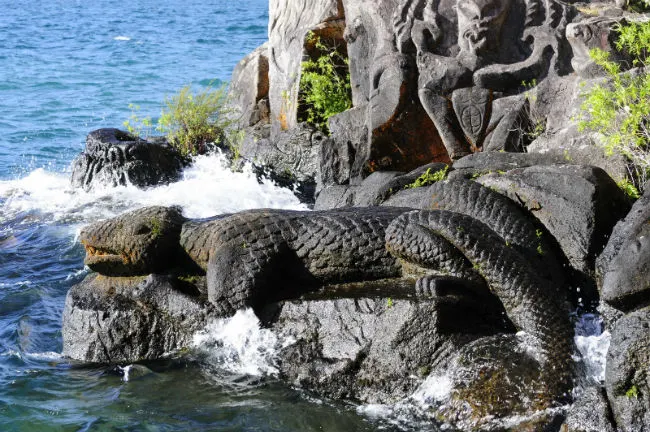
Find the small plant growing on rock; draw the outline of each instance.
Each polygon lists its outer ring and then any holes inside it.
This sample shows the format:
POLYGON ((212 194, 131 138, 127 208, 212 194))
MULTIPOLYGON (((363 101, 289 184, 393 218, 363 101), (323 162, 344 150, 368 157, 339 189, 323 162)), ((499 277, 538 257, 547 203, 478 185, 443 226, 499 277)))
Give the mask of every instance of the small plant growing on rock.
POLYGON ((639 394, 639 391, 637 386, 635 385, 633 385, 626 391, 625 396, 629 398, 638 398, 639 394))
MULTIPOLYGON (((592 59, 604 69, 609 79, 606 83, 595 85, 584 93, 585 99, 581 107, 582 113, 578 125, 580 130, 590 129, 600 134, 607 155, 620 154, 628 160, 629 182, 640 192, 650 172, 650 75, 641 69, 622 73, 619 64, 610 60, 609 53, 599 49, 593 49, 590 54, 592 59)), ((650 21, 617 26, 616 30, 619 36, 616 45, 616 49, 627 52, 635 57, 634 66, 647 66, 650 43, 650 21)))
POLYGON ((300 100, 305 106, 304 110, 305 120, 324 131, 328 131, 327 120, 334 115, 352 108, 350 77, 347 57, 336 46, 332 47, 325 45, 321 39, 313 33, 309 33, 306 41, 314 45, 317 56, 302 63, 300 86, 301 95, 300 100))
POLYGON ((432 173, 430 168, 412 183, 404 187, 406 188, 416 188, 430 185, 436 182, 444 180, 448 174, 449 166, 445 166, 444 168, 432 173))
POLYGON ((156 218, 152 218, 150 221, 151 230, 151 234, 153 238, 157 238, 161 235, 162 231, 161 221, 160 220, 156 218))
POLYGON ((131 111, 131 115, 127 120, 123 122, 123 126, 127 129, 128 132, 136 136, 146 138, 150 136, 153 129, 153 124, 152 120, 150 116, 144 117, 140 117, 138 113, 141 107, 132 103, 127 106, 131 111))
POLYGON ((635 185, 626 178, 616 183, 619 187, 630 199, 635 200, 640 198, 640 194, 639 190, 635 186, 635 185))
POLYGON ((193 93, 190 84, 181 89, 179 93, 165 100, 165 107, 159 120, 157 130, 166 134, 171 145, 177 148, 182 155, 194 155, 206 153, 210 144, 219 144, 225 139, 225 130, 233 124, 232 115, 232 110, 227 103, 227 93, 224 86, 216 89, 209 87, 198 93, 193 93))

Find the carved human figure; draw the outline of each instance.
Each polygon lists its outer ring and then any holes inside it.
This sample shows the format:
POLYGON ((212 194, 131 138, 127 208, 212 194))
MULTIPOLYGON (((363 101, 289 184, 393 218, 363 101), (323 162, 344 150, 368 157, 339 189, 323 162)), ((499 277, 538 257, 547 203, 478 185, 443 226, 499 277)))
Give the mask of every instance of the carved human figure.
MULTIPOLYGON (((502 42, 502 29, 514 5, 514 0, 456 0, 457 30, 457 44, 456 53, 451 55, 439 47, 445 36, 440 24, 444 18, 438 12, 440 0, 402 0, 394 16, 395 41, 396 49, 401 53, 415 53, 418 73, 418 93, 421 103, 435 125, 451 158, 456 159, 481 149, 490 125, 492 102, 499 95, 494 90, 506 90, 538 76, 546 68, 554 49, 547 34, 532 28, 544 23, 538 22, 540 0, 526 0, 527 15, 522 17, 522 29, 525 20, 526 28, 521 38, 530 37, 527 42, 532 48, 513 55, 513 47, 502 42)), ((544 32, 555 25, 545 27, 544 32)), ((521 100, 516 105, 521 108, 521 100)))
POLYGON ((433 53, 441 38, 442 32, 438 24, 438 1, 434 0, 405 1, 404 7, 410 4, 407 12, 401 14, 408 19, 396 20, 396 41, 398 49, 404 50, 415 49, 419 76, 419 97, 425 109, 437 128, 451 158, 457 159, 479 149, 487 125, 491 92, 487 89, 471 88, 473 73, 482 67, 497 61, 501 30, 511 4, 511 0, 458 0, 456 6, 458 21, 458 41, 459 53, 454 57, 447 57, 433 53), (452 99, 452 92, 462 88, 468 88, 452 99), (461 112, 456 112, 455 108, 459 108, 461 112))

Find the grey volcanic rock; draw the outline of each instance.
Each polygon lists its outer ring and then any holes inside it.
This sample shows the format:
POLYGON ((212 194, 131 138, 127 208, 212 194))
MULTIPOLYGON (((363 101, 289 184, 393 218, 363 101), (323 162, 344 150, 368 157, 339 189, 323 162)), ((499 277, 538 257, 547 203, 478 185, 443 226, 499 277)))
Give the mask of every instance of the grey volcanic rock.
POLYGON ((63 315, 63 355, 78 360, 89 362, 116 363, 158 359, 190 345, 194 333, 204 327, 212 309, 206 299, 201 297, 189 286, 166 276, 152 275, 141 278, 108 278, 100 275, 92 274, 79 284, 71 288, 67 295, 63 315), (183 292, 184 287, 191 291, 183 292))
POLYGON ((561 429, 561 432, 616 432, 608 399, 603 388, 599 387, 589 387, 584 389, 584 393, 578 397, 568 411, 566 420, 561 429))
POLYGON ((650 383, 648 373, 650 365, 650 308, 646 308, 627 315, 618 320, 612 332, 610 347, 607 355, 606 376, 606 382, 607 394, 613 411, 616 424, 620 430, 627 432, 648 430, 650 426, 650 383))
POLYGON ((296 342, 280 351, 279 366, 282 377, 292 384, 335 398, 343 398, 372 403, 392 403, 409 396, 435 366, 446 364, 450 354, 463 344, 482 336, 492 334, 505 328, 497 307, 474 301, 469 297, 453 295, 427 300, 415 300, 412 285, 401 287, 387 282, 389 286, 375 289, 370 284, 358 293, 359 286, 348 293, 336 298, 330 293, 314 298, 297 301, 287 301, 269 306, 262 312, 263 320, 275 330, 294 337, 296 342))
MULTIPOLYGON (((423 174, 428 171, 432 174, 444 169, 449 165, 439 162, 434 162, 417 168, 411 172, 405 173, 389 171, 378 171, 371 174, 358 185, 336 185, 328 187, 321 191, 316 201, 315 209, 320 210, 354 206, 376 206, 382 204, 392 196, 396 194, 405 192, 404 188, 412 183, 423 174)), ((411 203, 403 200, 401 205, 391 204, 387 205, 419 208, 415 202, 411 203)))
POLYGON ((344 112, 331 117, 328 121, 331 139, 329 144, 322 147, 322 152, 320 157, 321 175, 319 182, 320 188, 336 184, 346 184, 350 182, 351 178, 359 175, 362 167, 353 165, 358 159, 357 154, 363 150, 368 136, 368 129, 366 125, 366 110, 361 107, 355 107, 344 112))
POLYGON ((615 48, 615 44, 618 38, 618 34, 614 29, 619 25, 624 25, 628 23, 624 18, 620 17, 615 18, 599 16, 587 19, 567 25, 566 32, 567 39, 571 45, 573 56, 571 63, 574 70, 583 78, 592 78, 596 76, 604 76, 605 72, 603 68, 597 65, 589 55, 590 50, 597 48, 606 52, 609 54, 609 59, 619 64, 622 70, 628 69, 632 64, 632 59, 630 55, 620 51, 615 48))
POLYGON ((479 183, 494 189, 526 207, 546 228, 559 244, 573 267, 586 275, 593 275, 595 260, 603 249, 616 222, 625 216, 629 208, 629 201, 613 180, 600 168, 588 166, 566 165, 536 166, 499 173, 488 174, 478 178, 479 183))
POLYGON ((257 127, 246 136, 240 148, 240 155, 245 159, 257 165, 271 170, 278 175, 286 174, 298 181, 308 181, 313 183, 319 174, 319 157, 323 143, 327 141, 327 137, 320 131, 305 123, 301 123, 288 131, 278 132, 274 137, 270 137, 268 128, 261 126, 257 127))
POLYGON ((72 185, 88 190, 96 186, 114 186, 131 184, 140 187, 172 182, 178 180, 186 163, 185 159, 164 140, 146 141, 119 129, 106 128, 93 131, 87 137, 85 150, 81 153, 73 163, 71 178, 72 185))
POLYGON ((530 92, 531 112, 532 121, 543 127, 542 133, 527 146, 527 152, 535 154, 541 153, 549 159, 556 159, 557 163, 589 165, 598 166, 604 170, 617 181, 627 177, 627 165, 625 159, 620 155, 606 155, 601 140, 596 133, 588 131, 581 131, 578 127, 578 119, 582 118, 582 106, 585 90, 597 84, 603 84, 603 78, 583 79, 574 75, 544 81, 530 92))
POLYGON ((231 103, 236 112, 234 113, 238 118, 238 123, 241 129, 250 126, 262 121, 269 121, 268 114, 269 73, 268 50, 268 44, 265 43, 242 59, 233 70, 229 91, 231 103))
POLYGON ((390 171, 381 171, 373 173, 369 176, 358 186, 345 186, 337 185, 327 188, 321 192, 316 201, 315 210, 322 210, 345 207, 378 205, 382 200, 382 192, 386 190, 386 186, 402 173, 390 171))
POLYGON ((563 158, 556 155, 549 154, 529 153, 501 152, 483 152, 469 155, 458 160, 452 165, 454 169, 449 175, 450 178, 462 177, 469 178, 476 178, 488 174, 522 168, 541 165, 553 165, 567 162, 563 158))
POLYGON ((637 307, 646 305, 650 300, 650 191, 647 192, 634 204, 629 214, 616 225, 606 247, 596 262, 602 298, 612 305, 624 311, 628 311, 637 307))

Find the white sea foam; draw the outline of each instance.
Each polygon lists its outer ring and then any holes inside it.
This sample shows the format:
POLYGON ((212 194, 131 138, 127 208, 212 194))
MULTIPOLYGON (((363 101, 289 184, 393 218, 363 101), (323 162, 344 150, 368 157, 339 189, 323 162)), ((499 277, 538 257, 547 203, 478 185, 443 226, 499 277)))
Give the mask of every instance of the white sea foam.
POLYGON ((0 200, 4 201, 0 215, 0 223, 17 218, 31 223, 36 219, 57 222, 70 222, 82 224, 111 217, 128 210, 151 205, 181 205, 187 217, 206 217, 221 213, 234 212, 254 208, 306 209, 290 190, 278 187, 272 181, 265 181, 260 184, 250 169, 235 173, 225 167, 226 161, 224 156, 217 154, 195 158, 195 163, 184 171, 182 179, 177 182, 144 190, 133 186, 113 187, 98 187, 88 192, 72 188, 69 181, 69 173, 54 173, 38 168, 25 177, 15 180, 0 181, 0 200))
POLYGON ((118 368, 122 374, 122 379, 124 382, 128 382, 130 377, 130 372, 133 366, 134 365, 130 364, 123 367, 119 366, 118 367, 118 368))
POLYGON ((29 353, 25 352, 24 355, 28 358, 33 360, 42 361, 55 362, 64 360, 63 354, 55 352, 51 352, 29 353))
POLYGON ((27 286, 32 285, 32 282, 28 280, 20 280, 22 281, 18 281, 9 283, 0 283, 0 289, 3 288, 7 288, 17 286, 27 286))
POLYGON ((449 397, 452 389, 452 383, 450 378, 445 375, 430 375, 425 380, 410 398, 414 402, 424 408, 446 401, 449 397))
POLYGON ((114 40, 119 41, 130 41, 131 39, 130 37, 121 35, 113 38, 114 40))
POLYGON ((579 317, 576 323, 576 330, 575 343, 579 353, 577 360, 582 362, 584 366, 584 377, 588 382, 584 384, 603 384, 605 379, 606 356, 610 344, 611 334, 607 331, 602 331, 602 320, 598 315, 590 314, 586 314, 579 317))
POLYGON ((224 370, 234 373, 254 376, 273 375, 278 372, 275 364, 277 351, 295 342, 292 338, 279 335, 270 330, 261 328, 259 320, 251 309, 236 312, 233 317, 225 319, 219 319, 212 322, 202 331, 196 334, 193 341, 195 348, 207 354, 210 364, 224 370))

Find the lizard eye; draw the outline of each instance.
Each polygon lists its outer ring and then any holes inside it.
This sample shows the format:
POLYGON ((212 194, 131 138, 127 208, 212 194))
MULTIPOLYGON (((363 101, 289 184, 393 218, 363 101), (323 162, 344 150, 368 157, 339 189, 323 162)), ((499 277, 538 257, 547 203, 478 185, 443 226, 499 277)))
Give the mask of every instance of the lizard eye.
POLYGON ((142 235, 147 234, 151 232, 151 227, 145 224, 139 224, 135 229, 135 235, 142 235))

